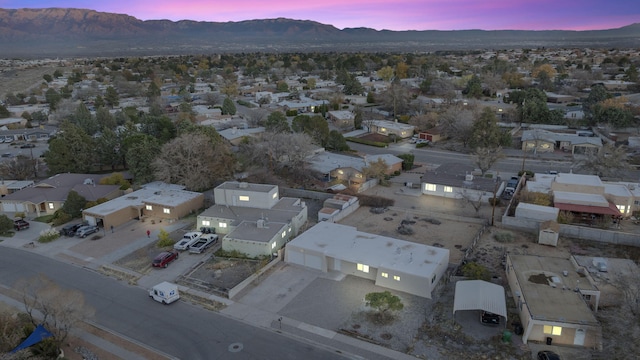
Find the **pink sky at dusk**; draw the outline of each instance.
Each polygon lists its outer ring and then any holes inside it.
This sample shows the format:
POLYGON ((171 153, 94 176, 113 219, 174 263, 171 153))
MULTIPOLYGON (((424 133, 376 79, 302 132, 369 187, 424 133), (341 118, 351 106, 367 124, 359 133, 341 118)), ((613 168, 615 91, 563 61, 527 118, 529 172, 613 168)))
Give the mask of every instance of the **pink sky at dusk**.
POLYGON ((617 28, 640 21, 640 3, 636 0, 541 0, 346 0, 303 1, 299 0, 243 0, 223 1, 201 0, 111 0, 99 3, 82 0, 0 0, 0 8, 26 8, 63 7, 88 8, 99 11, 127 14, 142 20, 163 19, 223 22, 284 17, 301 20, 312 20, 342 29, 346 27, 366 27, 382 30, 455 30, 472 29, 495 30, 511 29, 522 30, 583 30, 617 28))

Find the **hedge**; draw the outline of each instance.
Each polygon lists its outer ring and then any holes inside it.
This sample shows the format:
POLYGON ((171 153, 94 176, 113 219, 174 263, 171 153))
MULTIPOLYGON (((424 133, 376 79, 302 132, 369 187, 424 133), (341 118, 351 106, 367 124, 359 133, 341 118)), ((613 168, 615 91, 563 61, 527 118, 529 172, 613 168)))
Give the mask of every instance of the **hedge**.
POLYGON ((374 141, 371 141, 359 138, 351 137, 347 137, 345 140, 353 142, 362 144, 367 145, 384 148, 385 147, 387 147, 387 143, 374 141))

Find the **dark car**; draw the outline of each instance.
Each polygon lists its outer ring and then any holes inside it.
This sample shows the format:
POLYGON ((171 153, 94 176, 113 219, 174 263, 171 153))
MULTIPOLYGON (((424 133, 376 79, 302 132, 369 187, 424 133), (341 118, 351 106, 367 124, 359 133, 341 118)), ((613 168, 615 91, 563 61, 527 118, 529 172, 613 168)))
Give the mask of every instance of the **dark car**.
POLYGON ((155 267, 161 267, 165 268, 169 265, 168 264, 177 259, 179 255, 177 251, 173 251, 169 252, 163 252, 156 256, 152 262, 152 266, 155 267))
POLYGON ((92 225, 86 225, 81 227, 76 230, 75 235, 78 237, 84 238, 91 234, 95 233, 99 231, 99 227, 92 225))
POLYGON ((30 226, 29 222, 23 219, 18 219, 14 220, 14 228, 17 232, 18 231, 25 229, 28 229, 30 226))
POLYGON ((20 148, 35 148, 35 144, 29 143, 28 143, 21 145, 20 148))
POLYGON ((72 237, 74 236, 76 231, 80 228, 84 226, 86 226, 87 225, 82 223, 78 223, 76 224, 72 224, 66 225, 60 230, 60 234, 65 236, 72 237))
POLYGON ((560 359, 559 355, 552 351, 547 350, 543 350, 538 352, 537 357, 538 360, 560 360, 560 359))
POLYGON ((485 325, 499 325, 500 323, 500 315, 494 314, 489 312, 483 311, 481 315, 481 323, 485 325))

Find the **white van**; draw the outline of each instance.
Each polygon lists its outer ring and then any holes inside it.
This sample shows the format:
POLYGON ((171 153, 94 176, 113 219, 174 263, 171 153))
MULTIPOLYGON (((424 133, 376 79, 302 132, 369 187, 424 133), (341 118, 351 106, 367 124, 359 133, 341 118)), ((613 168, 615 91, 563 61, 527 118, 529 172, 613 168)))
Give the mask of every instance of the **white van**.
POLYGON ((165 281, 154 286, 149 290, 149 296, 155 300, 162 303, 166 305, 178 300, 180 297, 177 285, 170 283, 165 281))

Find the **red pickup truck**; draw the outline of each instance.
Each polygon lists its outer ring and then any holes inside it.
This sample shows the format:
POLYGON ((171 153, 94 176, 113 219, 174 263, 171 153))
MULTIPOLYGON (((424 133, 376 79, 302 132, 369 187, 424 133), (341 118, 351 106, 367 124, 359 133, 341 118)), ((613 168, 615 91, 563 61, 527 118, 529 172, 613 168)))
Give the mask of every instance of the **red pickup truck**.
POLYGON ((29 222, 23 219, 18 219, 14 220, 14 228, 17 232, 18 231, 25 229, 28 229, 30 226, 29 222))

